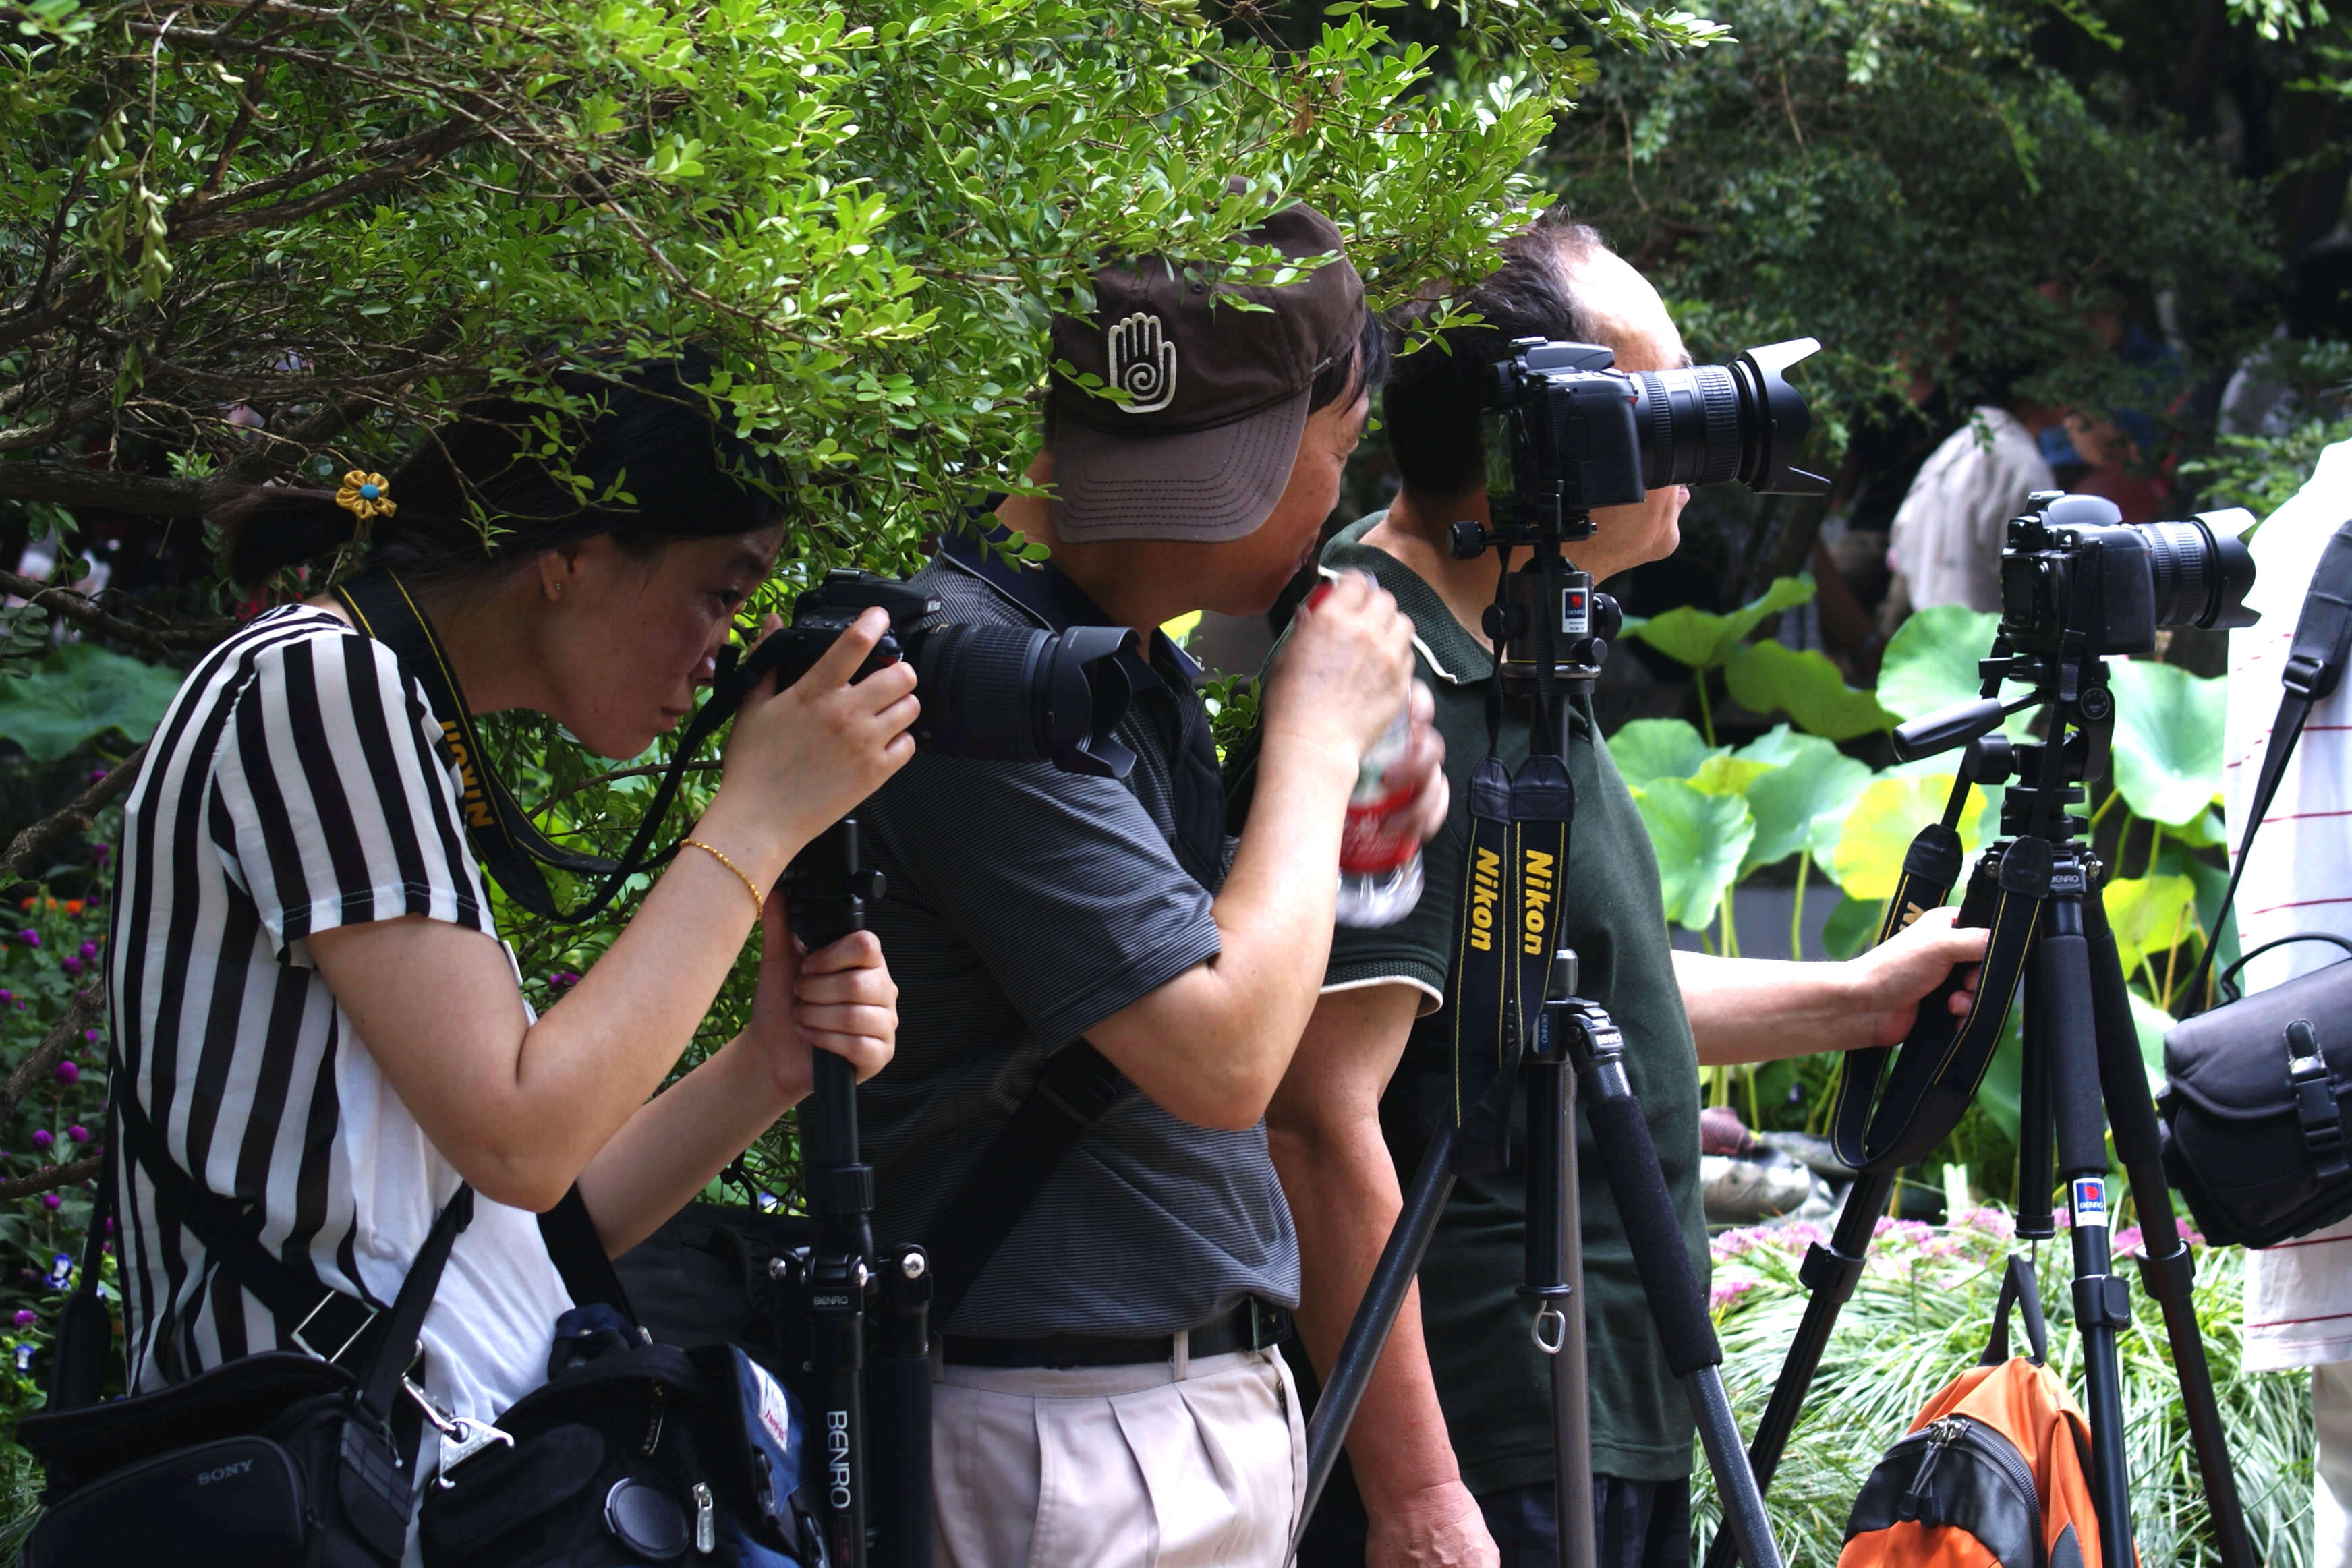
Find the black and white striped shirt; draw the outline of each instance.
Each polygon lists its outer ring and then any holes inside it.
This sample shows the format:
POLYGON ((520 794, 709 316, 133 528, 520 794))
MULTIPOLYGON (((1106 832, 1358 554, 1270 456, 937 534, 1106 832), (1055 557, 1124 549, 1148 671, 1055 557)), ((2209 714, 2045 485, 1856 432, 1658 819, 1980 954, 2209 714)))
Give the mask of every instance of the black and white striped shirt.
MULTIPOLYGON (((404 676, 391 653, 319 609, 292 604, 264 614, 204 658, 168 707, 128 801, 107 968, 119 1092, 135 1094, 180 1169, 263 1212, 260 1242, 290 1262, 305 1259, 322 1283, 386 1305, 457 1177, 402 1103, 311 961, 307 938, 336 926, 414 915, 497 936, 494 921, 460 822, 457 787, 422 688, 404 676)), ((480 1199, 453 1254, 425 1330, 433 1392, 459 1414, 489 1418, 542 1379, 554 1317, 570 1305, 530 1214, 480 1199)), ((132 1387, 152 1388, 279 1343, 270 1312, 209 1264, 203 1246, 159 1206, 154 1184, 118 1148, 123 1213, 121 1244, 132 1387)))

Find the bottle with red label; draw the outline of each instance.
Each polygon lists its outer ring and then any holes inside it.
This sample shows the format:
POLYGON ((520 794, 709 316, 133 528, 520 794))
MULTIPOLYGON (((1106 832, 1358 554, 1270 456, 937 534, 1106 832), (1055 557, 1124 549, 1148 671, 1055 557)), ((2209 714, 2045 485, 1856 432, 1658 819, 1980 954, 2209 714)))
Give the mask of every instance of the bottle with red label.
POLYGON ((1347 808, 1339 859, 1337 919, 1344 926, 1374 927, 1395 924, 1414 910, 1423 889, 1423 876, 1418 823, 1411 808, 1415 791, 1401 769, 1411 745, 1410 708, 1402 710, 1360 763, 1359 779, 1347 808))

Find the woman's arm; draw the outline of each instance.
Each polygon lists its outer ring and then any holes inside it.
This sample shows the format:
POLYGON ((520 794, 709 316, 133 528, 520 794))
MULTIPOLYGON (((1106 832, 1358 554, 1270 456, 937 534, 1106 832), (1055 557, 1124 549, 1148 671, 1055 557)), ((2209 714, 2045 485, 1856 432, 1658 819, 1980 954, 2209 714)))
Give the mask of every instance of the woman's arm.
MULTIPOLYGON (((413 916, 316 931, 309 947, 338 1003, 426 1136, 477 1189, 495 1200, 541 1211, 551 1207, 667 1077, 724 980, 756 912, 740 877, 713 855, 688 849, 668 868, 611 948, 571 993, 529 1025, 508 957, 495 938, 443 922, 413 916)), ((745 703, 728 746, 726 780, 695 832, 768 891, 798 848, 885 780, 911 754, 912 672, 895 664, 847 685, 887 622, 877 612, 864 618, 802 679, 782 694, 745 703)))
POLYGON ((640 1241, 701 1191, 714 1176, 811 1090, 811 1048, 830 1050, 848 1061, 860 1082, 886 1065, 894 1049, 897 993, 875 936, 861 931, 803 957, 786 924, 782 894, 770 898, 763 917, 762 965, 751 1018, 743 1031, 687 1077, 640 1108, 582 1172, 578 1184, 608 1253, 616 1257, 640 1241))

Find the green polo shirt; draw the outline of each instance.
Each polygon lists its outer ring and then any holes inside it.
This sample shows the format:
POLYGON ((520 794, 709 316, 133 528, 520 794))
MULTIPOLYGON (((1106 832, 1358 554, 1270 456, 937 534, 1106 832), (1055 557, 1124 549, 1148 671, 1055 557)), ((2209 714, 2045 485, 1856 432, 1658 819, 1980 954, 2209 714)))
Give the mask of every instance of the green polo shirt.
MULTIPOLYGON (((1629 1077, 1643 1104, 1682 1223, 1681 1239, 1704 1286, 1709 1261, 1697 1177, 1699 1087, 1694 1041, 1677 986, 1654 851, 1634 803, 1584 707, 1568 757, 1578 800, 1559 908, 1559 938, 1580 954, 1582 994, 1607 1009, 1624 1031, 1629 1077)), ((1460 1179, 1420 1272, 1421 1304, 1437 1387, 1467 1488, 1479 1494, 1551 1480, 1549 1367, 1530 1339, 1531 1306, 1514 1293, 1524 1278, 1525 1175, 1517 1169, 1460 1179)), ((1433 687, 1454 804, 1446 829, 1424 846, 1425 889, 1413 914, 1393 926, 1337 929, 1325 988, 1402 981, 1442 1002, 1447 991, 1468 831, 1467 778, 1487 751, 1486 686, 1494 673, 1490 649, 1462 628, 1433 588, 1391 557, 1359 540, 1385 514, 1374 514, 1341 531, 1322 552, 1324 568, 1365 570, 1391 592, 1415 624, 1418 674, 1433 687)), ((1580 1116, 1578 1139, 1594 1470, 1635 1480, 1671 1480, 1690 1473, 1694 1430, 1685 1396, 1670 1372, 1634 1269, 1633 1251, 1588 1128, 1580 1116)), ((1450 1045, 1451 1011, 1443 1008, 1420 1019, 1381 1109, 1402 1177, 1410 1178, 1441 1100, 1424 1095, 1430 1075, 1443 1075, 1450 1045)), ((1528 753, 1530 723, 1510 706, 1501 728, 1500 756, 1514 768, 1528 753)))

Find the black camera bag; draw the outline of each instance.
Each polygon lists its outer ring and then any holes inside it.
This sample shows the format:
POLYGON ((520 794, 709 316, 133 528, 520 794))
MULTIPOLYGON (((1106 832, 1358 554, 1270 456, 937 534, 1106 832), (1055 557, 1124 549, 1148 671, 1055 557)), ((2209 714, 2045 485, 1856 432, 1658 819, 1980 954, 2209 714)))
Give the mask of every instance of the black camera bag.
POLYGON ((471 1189, 462 1186, 437 1218, 393 1304, 383 1312, 304 1278, 258 1246, 252 1220, 171 1166, 139 1108, 123 1100, 109 1120, 222 1270, 267 1303, 302 1344, 340 1343, 337 1357, 278 1349, 234 1360, 166 1389, 98 1402, 113 1324, 98 1294, 102 1239, 119 1206, 114 1162, 108 1161, 88 1233, 79 1285, 61 1319, 49 1407, 19 1422, 16 1439, 44 1465, 46 1511, 23 1547, 22 1568, 79 1568, 79 1564, 163 1563, 226 1568, 395 1568, 402 1556, 415 1489, 407 1462, 414 1434, 394 1419, 424 1319, 456 1237, 471 1218, 471 1189))
MULTIPOLYGON (((2159 1099, 2166 1176, 2183 1194, 2208 1242, 2262 1248, 2303 1235, 2352 1214, 2352 1162, 2347 1162, 2347 1107, 2352 1107, 2352 962, 2340 961, 2252 997, 2239 997, 2231 983, 2239 969, 2259 953, 2294 942, 2324 940, 2352 952, 2352 943, 2326 933, 2307 933, 2268 943, 2244 955, 2220 979, 2227 1001, 2178 1023, 2165 1038, 2167 1085, 2159 1099)), ((2188 995, 2201 996, 2253 837, 2270 807, 2311 708, 2336 689, 2352 640, 2352 521, 2345 523, 2324 548, 2300 616, 2283 677, 2285 690, 2253 791, 2235 869, 2188 995)))
POLYGON ((541 1222, 542 1234, 576 1307, 559 1321, 548 1382, 498 1416, 497 1428, 511 1439, 446 1466, 424 1490, 419 1539, 426 1568, 637 1568, 646 1563, 688 1563, 698 1568, 793 1568, 822 1557, 803 1484, 799 1434, 793 1429, 789 1399, 772 1370, 725 1339, 742 1324, 725 1314, 734 1292, 720 1290, 718 1333, 689 1349, 658 1342, 638 1316, 575 1187, 541 1222))

